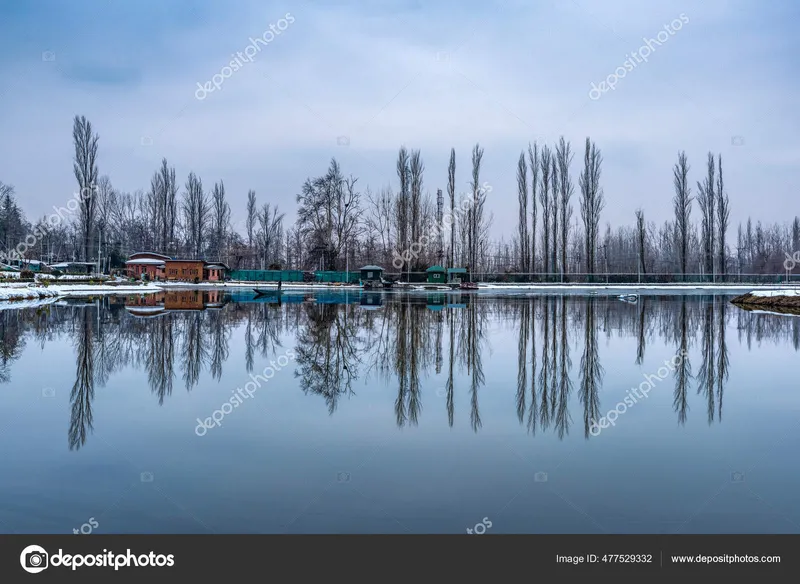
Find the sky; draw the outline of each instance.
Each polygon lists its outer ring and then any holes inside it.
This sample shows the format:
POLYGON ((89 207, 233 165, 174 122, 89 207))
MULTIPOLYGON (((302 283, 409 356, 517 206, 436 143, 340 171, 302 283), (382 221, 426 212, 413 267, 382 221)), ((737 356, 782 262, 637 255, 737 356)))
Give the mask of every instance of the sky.
POLYGON ((181 186, 191 170, 200 176, 209 191, 215 181, 224 180, 235 226, 243 230, 247 190, 255 189, 259 203, 274 203, 294 221, 297 195, 305 178, 323 174, 333 156, 363 189, 397 188, 396 157, 400 145, 420 150, 426 167, 423 188, 433 195, 446 186, 450 147, 456 150, 458 191, 468 190, 471 148, 478 142, 485 150, 481 180, 492 186, 486 205, 494 217, 492 236, 509 240, 517 227, 516 163, 521 151, 534 141, 553 144, 562 135, 573 144, 574 219, 578 219, 578 180, 586 137, 591 137, 604 154, 602 185, 606 199, 602 223, 633 225, 637 207, 658 224, 672 216, 672 167, 681 149, 688 154, 692 187, 705 176, 706 153, 722 154, 733 228, 742 220, 787 221, 799 214, 800 152, 797 102, 800 4, 791 1, 711 0, 694 1, 572 0, 534 1, 298 0, 272 1, 170 0, 0 0, 0 181, 13 185, 29 220, 66 204, 78 187, 72 172, 72 123, 75 115, 86 115, 99 135, 99 169, 122 192, 146 189, 163 156, 175 167, 181 186), (610 76, 615 88, 590 93, 610 76), (240 64, 234 72, 228 63, 237 57, 240 64))

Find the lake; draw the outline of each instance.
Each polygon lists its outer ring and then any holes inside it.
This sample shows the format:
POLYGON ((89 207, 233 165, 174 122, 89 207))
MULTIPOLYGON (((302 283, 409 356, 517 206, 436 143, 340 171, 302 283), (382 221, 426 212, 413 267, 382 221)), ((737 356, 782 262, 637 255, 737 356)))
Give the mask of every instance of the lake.
POLYGON ((256 297, 251 293, 194 290, 137 297, 107 297, 1 311, 0 408, 6 416, 0 432, 0 531, 7 533, 800 533, 800 382, 800 317, 747 312, 732 306, 728 295, 642 295, 635 301, 574 295, 454 293, 298 292, 256 297))

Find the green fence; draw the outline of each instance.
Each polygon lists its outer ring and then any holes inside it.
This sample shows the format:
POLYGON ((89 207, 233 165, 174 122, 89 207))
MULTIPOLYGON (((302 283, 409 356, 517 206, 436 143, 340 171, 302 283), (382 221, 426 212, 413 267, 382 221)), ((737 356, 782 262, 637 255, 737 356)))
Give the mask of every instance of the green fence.
POLYGON ((296 270, 235 270, 231 272, 231 279, 238 281, 267 282, 275 282, 279 281, 288 282, 303 282, 303 272, 296 270))
POLYGON ((345 283, 343 282, 358 283, 360 280, 360 271, 350 271, 348 276, 348 272, 342 271, 317 271, 315 274, 315 281, 323 283, 345 283))

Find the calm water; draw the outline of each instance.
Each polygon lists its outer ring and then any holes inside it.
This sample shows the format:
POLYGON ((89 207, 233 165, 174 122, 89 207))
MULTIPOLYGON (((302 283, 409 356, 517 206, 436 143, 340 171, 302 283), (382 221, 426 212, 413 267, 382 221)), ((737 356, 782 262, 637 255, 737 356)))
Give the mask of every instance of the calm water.
POLYGON ((488 533, 800 533, 800 389, 798 381, 800 317, 748 313, 730 305, 726 296, 642 296, 635 305, 612 298, 570 296, 435 294, 294 294, 256 299, 250 294, 175 292, 166 295, 59 304, 44 308, 1 311, 0 407, 5 415, 0 432, 0 531, 9 533, 163 533, 464 533, 486 519, 488 533))

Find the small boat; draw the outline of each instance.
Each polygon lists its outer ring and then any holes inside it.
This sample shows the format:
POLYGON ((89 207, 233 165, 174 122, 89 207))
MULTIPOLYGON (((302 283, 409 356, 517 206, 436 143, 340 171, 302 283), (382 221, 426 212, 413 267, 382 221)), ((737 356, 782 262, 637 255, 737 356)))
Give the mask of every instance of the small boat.
POLYGON ((253 290, 257 296, 278 295, 282 292, 276 288, 272 289, 273 288, 254 288, 253 290))
POLYGON ((478 290, 478 286, 476 283, 472 282, 462 282, 460 285, 460 289, 463 290, 478 290))
POLYGON ((622 295, 618 296, 618 299, 624 302, 634 304, 638 302, 638 295, 634 294, 628 294, 626 295, 622 295))

